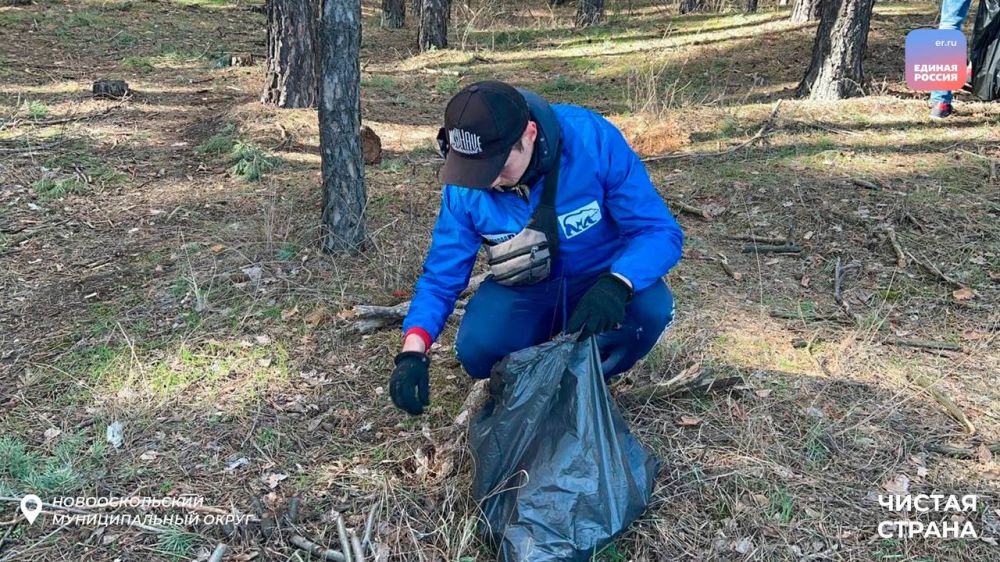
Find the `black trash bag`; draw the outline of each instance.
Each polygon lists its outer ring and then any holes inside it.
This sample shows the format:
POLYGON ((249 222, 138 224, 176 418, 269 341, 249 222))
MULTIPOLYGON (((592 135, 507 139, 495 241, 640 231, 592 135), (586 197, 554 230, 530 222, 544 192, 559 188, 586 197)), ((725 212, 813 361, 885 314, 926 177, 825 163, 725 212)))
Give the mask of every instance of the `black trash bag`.
POLYGON ((498 549, 498 559, 505 562, 586 561, 606 546, 643 512, 649 503, 660 462, 635 439, 611 400, 601 370, 601 364, 594 338, 578 343, 568 336, 561 336, 552 341, 508 355, 494 370, 490 398, 470 422, 469 439, 476 465, 473 493, 482 510, 480 530, 486 540, 498 549))
POLYGON ((973 74, 972 87, 972 94, 983 101, 992 101, 1000 99, 1000 0, 981 0, 977 11, 973 34, 971 62, 973 74))

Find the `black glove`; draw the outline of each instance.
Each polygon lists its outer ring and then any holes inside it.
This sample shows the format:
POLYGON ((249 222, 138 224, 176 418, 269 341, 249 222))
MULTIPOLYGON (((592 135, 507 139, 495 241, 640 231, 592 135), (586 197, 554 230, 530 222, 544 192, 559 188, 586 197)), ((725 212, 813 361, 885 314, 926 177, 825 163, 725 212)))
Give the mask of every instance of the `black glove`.
POLYGON ((423 413, 425 406, 429 406, 429 376, 428 371, 430 360, 426 354, 414 351, 404 351, 395 356, 394 362, 396 366, 392 373, 390 381, 390 396, 396 406, 412 415, 419 415, 423 413))
POLYGON ((566 333, 573 333, 581 330, 579 341, 584 340, 592 335, 611 330, 621 323, 625 317, 626 305, 631 296, 631 289, 625 282, 616 276, 609 274, 603 274, 597 281, 581 298, 568 322, 566 333))

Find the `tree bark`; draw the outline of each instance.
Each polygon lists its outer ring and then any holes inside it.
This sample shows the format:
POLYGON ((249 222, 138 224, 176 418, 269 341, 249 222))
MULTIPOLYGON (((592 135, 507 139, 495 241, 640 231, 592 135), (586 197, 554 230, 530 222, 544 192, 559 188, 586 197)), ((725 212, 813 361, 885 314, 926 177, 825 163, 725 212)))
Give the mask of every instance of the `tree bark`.
POLYGON ((745 5, 745 13, 756 13, 758 9, 758 0, 746 0, 745 5))
POLYGON ((423 0, 411 0, 411 19, 419 26, 422 20, 422 16, 423 0))
POLYGON ((578 0, 577 6, 576 23, 576 27, 586 27, 600 24, 603 19, 604 13, 604 0, 578 0))
POLYGON ((690 13, 694 12, 698 10, 700 6, 700 0, 681 0, 679 8, 679 13, 683 14, 690 13))
POLYGON ((322 0, 322 14, 319 32, 321 76, 319 90, 319 122, 323 180, 322 241, 324 252, 355 253, 360 251, 366 236, 364 170, 360 129, 360 68, 359 57, 361 34, 361 0, 322 0))
POLYGON ((822 8, 822 0, 795 0, 790 20, 794 23, 804 23, 810 21, 816 21, 820 19, 822 8))
POLYGON ((806 96, 814 100, 836 100, 863 94, 864 76, 862 66, 862 59, 865 52, 874 0, 825 0, 817 33, 811 63, 797 91, 798 96, 806 96))
POLYGON ((405 22, 405 0, 382 0, 382 26, 389 29, 398 29, 403 27, 405 22))
POLYGON ((421 52, 435 48, 439 49, 447 47, 447 30, 450 11, 450 0, 423 0, 420 17, 420 25, 418 33, 418 44, 421 52))
POLYGON ((260 99, 263 103, 285 108, 296 108, 315 107, 317 90, 314 17, 310 0, 267 0, 267 40, 268 44, 265 85, 260 99))

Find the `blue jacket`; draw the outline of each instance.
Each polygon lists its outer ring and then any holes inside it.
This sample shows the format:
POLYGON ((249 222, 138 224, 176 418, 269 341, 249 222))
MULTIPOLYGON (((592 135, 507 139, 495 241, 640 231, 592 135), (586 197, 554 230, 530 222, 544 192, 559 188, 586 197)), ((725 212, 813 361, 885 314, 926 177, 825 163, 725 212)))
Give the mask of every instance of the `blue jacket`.
MULTIPOLYGON (((628 278, 637 293, 666 274, 681 258, 683 232, 654 188, 643 164, 615 126, 593 111, 573 105, 551 105, 562 131, 562 145, 556 203, 560 242, 551 277, 586 278, 610 271, 628 278)), ((467 285, 480 247, 484 241, 500 242, 522 231, 540 200, 544 178, 540 178, 530 188, 528 201, 512 191, 473 189, 452 185, 444 185, 440 211, 432 235, 431 245, 403 326, 404 333, 413 328, 425 329, 432 340, 437 339, 459 295, 467 285)))

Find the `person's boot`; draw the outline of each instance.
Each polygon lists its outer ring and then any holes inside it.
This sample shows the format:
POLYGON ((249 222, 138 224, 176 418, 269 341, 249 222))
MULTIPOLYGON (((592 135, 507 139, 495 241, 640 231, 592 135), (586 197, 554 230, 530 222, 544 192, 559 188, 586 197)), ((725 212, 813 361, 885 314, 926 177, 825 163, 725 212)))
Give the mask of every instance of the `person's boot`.
POLYGON ((953 112, 953 107, 951 103, 940 102, 933 106, 930 114, 930 118, 935 119, 943 119, 949 117, 953 112))

